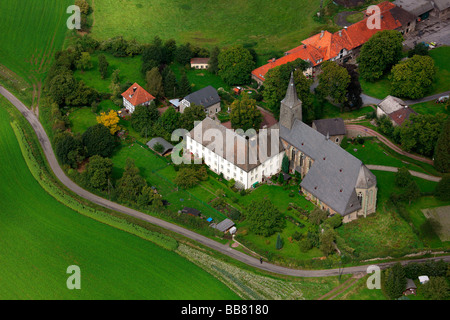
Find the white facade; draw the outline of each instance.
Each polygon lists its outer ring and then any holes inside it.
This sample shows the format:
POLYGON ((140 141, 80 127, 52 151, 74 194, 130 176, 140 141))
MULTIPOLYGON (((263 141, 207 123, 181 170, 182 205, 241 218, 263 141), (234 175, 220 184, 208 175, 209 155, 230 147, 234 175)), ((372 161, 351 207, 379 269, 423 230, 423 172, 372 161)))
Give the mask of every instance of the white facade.
POLYGON ((222 173, 225 179, 229 180, 233 179, 243 185, 246 190, 251 187, 256 183, 261 183, 264 177, 269 177, 280 172, 284 151, 267 159, 267 160, 248 172, 209 149, 187 135, 186 138, 186 149, 197 157, 199 158, 203 158, 206 165, 213 171, 218 174, 222 173))
MULTIPOLYGON (((130 113, 130 114, 134 112, 136 106, 135 106, 124 97, 123 98, 123 105, 130 113)), ((147 102, 146 102, 140 105, 149 105, 150 103, 150 101, 149 101, 147 102)))

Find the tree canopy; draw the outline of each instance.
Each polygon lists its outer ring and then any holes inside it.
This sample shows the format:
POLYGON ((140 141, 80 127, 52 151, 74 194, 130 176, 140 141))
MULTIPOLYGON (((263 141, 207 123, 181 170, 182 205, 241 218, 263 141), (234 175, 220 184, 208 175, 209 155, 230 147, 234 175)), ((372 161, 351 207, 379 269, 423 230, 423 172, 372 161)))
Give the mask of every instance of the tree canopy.
POLYGON ((102 124, 98 124, 88 128, 83 134, 82 139, 83 144, 86 148, 88 157, 99 155, 103 157, 111 157, 115 148, 115 140, 113 135, 111 135, 110 130, 102 124))
POLYGON ((240 85, 249 83, 251 78, 251 71, 254 69, 255 65, 253 58, 249 51, 241 45, 235 45, 221 51, 218 57, 219 65, 219 74, 224 81, 229 85, 240 85))
POLYGON ((403 37, 400 32, 393 30, 385 30, 378 32, 369 39, 362 47, 359 56, 357 60, 359 65, 359 72, 362 78, 367 81, 374 81, 378 79, 392 68, 402 57, 403 44, 403 37))
POLYGON ((351 78, 346 68, 340 66, 336 63, 331 61, 326 61, 322 63, 322 72, 319 76, 319 84, 316 90, 323 98, 330 97, 332 102, 338 104, 344 104, 347 100, 347 90, 350 83, 351 78))
POLYGON ((275 207, 269 199, 264 199, 257 201, 253 200, 250 205, 246 209, 246 218, 252 231, 256 234, 261 235, 267 237, 272 235, 277 232, 281 231, 284 226, 285 222, 280 211, 275 207))
POLYGON ((245 131, 249 129, 254 129, 258 131, 263 120, 261 111, 257 107, 256 100, 250 98, 246 92, 243 92, 241 98, 234 101, 231 105, 230 119, 231 123, 233 129, 241 129, 245 131))

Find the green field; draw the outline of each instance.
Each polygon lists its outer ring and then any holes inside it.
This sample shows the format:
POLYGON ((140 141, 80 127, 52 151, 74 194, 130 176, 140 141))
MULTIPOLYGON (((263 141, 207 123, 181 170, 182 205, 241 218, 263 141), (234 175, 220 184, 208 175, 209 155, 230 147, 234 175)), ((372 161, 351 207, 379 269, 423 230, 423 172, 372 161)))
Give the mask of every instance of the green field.
MULTIPOLYGON (((223 284, 200 268, 175 253, 164 249, 148 241, 90 219, 70 209, 58 202, 44 191, 28 170, 17 141, 9 122, 8 114, 2 106, 0 112, 0 133, 2 140, 0 147, 0 180, 10 182, 0 184, 0 191, 3 197, 0 207, 0 218, 2 245, 0 247, 0 265, 0 299, 234 299, 239 298, 223 284), (81 272, 81 290, 67 290, 66 281, 69 276, 66 272, 69 265, 79 265, 81 272)), ((0 98, 0 104, 5 104, 4 100, 0 98)))
POLYGON ((184 0, 171 1, 163 0, 146 1, 142 0, 127 1, 123 0, 96 0, 94 13, 95 17, 95 23, 92 29, 92 35, 97 39, 102 40, 121 35, 128 39, 135 39, 142 43, 148 43, 157 35, 163 39, 173 38, 180 43, 188 42, 205 47, 211 47, 215 45, 224 46, 238 44, 246 44, 253 47, 260 53, 265 53, 274 51, 281 52, 299 45, 300 41, 307 38, 321 26, 312 18, 319 8, 321 1, 293 0, 274 1, 270 0, 249 0, 245 1, 231 0, 222 0, 216 1, 200 0, 196 1, 184 0))
POLYGON ((12 70, 30 83, 34 83, 42 79, 53 58, 54 53, 61 48, 64 41, 67 30, 66 21, 70 15, 65 13, 68 6, 74 3, 74 1, 68 0, 63 0, 59 1, 49 0, 30 1, 26 0, 2 0, 0 3, 0 11, 2 14, 0 21, 0 28, 2 31, 0 34, 0 63, 12 70))

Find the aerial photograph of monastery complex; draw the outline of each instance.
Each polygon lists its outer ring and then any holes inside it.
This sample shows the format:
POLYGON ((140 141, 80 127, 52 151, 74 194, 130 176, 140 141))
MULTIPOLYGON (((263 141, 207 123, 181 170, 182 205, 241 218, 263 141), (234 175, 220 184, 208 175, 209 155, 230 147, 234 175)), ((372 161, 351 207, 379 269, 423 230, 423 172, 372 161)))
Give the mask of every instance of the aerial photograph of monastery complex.
POLYGON ((0 0, 0 195, 0 300, 123 300, 170 301, 145 306, 181 318, 250 316, 272 319, 287 310, 294 312, 311 300, 382 301, 396 300, 449 301, 450 290, 450 0, 245 0, 0 0))

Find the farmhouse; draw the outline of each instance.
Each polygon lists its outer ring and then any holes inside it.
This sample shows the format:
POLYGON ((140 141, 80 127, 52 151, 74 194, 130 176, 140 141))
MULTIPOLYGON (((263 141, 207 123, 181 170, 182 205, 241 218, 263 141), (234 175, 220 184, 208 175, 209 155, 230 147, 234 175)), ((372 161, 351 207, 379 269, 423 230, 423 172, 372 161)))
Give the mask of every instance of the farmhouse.
POLYGON ((192 58, 190 61, 191 68, 198 69, 207 69, 209 68, 209 64, 210 58, 192 58))
POLYGON ((381 117, 385 116, 389 117, 391 121, 394 126, 401 126, 405 120, 409 119, 412 114, 418 114, 414 110, 408 107, 404 101, 396 97, 389 95, 385 99, 381 101, 377 107, 377 118, 381 118, 381 117))
POLYGON ((417 17, 419 21, 422 20, 427 19, 434 10, 434 7, 431 1, 427 0, 397 0, 393 2, 395 5, 404 9, 417 17))
POLYGON ((266 73, 271 69, 276 67, 296 60, 301 59, 309 63, 309 67, 303 72, 307 76, 315 76, 320 70, 320 64, 324 61, 334 61, 338 63, 344 63, 350 61, 355 61, 363 44, 369 40, 376 32, 383 30, 397 30, 406 36, 415 30, 415 25, 416 17, 402 8, 396 6, 392 3, 388 1, 378 4, 381 13, 380 29, 369 28, 368 20, 370 16, 350 26, 333 33, 324 30, 317 34, 309 38, 302 41, 301 45, 286 52, 284 56, 278 59, 270 59, 267 64, 252 71, 252 78, 261 85, 265 80, 266 73))
POLYGON ((302 178, 300 186, 306 197, 331 215, 340 214, 343 218, 343 222, 349 222, 361 216, 366 216, 371 213, 375 212, 377 191, 376 178, 361 161, 347 152, 326 136, 302 122, 302 103, 298 98, 292 74, 285 99, 281 103, 279 129, 282 143, 290 162, 290 171, 299 173, 302 178))
POLYGON ((135 112, 135 107, 142 105, 149 105, 155 98, 138 84, 134 83, 131 87, 122 94, 124 107, 131 113, 135 112))
POLYGON ((200 105, 204 107, 205 111, 209 117, 212 117, 221 110, 221 105, 220 107, 221 99, 218 94, 217 90, 211 86, 208 86, 195 92, 190 94, 182 99, 179 105, 179 110, 182 114, 186 108, 190 107, 191 103, 196 105, 200 105))

